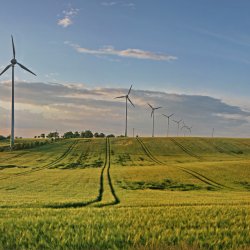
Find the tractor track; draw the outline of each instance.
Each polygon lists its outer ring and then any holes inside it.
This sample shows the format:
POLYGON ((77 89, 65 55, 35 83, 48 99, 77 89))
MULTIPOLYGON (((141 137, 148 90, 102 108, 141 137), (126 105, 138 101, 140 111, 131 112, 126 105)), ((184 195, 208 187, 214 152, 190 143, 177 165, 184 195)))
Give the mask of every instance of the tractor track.
POLYGON ((242 159, 243 157, 234 152, 227 150, 220 146, 216 145, 214 141, 211 141, 207 139, 203 138, 203 140, 206 144, 211 146, 215 149, 220 153, 229 155, 235 157, 240 158, 242 159))
POLYGON ((110 142, 109 138, 106 138, 105 149, 105 159, 101 172, 100 177, 98 194, 96 198, 92 200, 84 202, 73 202, 61 204, 52 204, 44 206, 44 207, 49 208, 57 208, 55 209, 64 208, 74 208, 85 207, 91 205, 98 207, 103 207, 113 205, 120 203, 120 200, 116 194, 114 187, 112 183, 110 171, 111 163, 110 158, 111 160, 111 153, 110 142), (107 176, 106 176, 108 183, 109 188, 114 200, 112 202, 100 204, 103 200, 103 195, 105 191, 104 189, 105 173, 106 171, 107 176))
POLYGON ((50 163, 49 163, 45 165, 44 166, 29 170, 19 173, 13 174, 13 175, 1 178, 0 179, 1 180, 7 179, 24 175, 39 171, 49 168, 58 163, 67 157, 67 155, 69 155, 78 143, 78 141, 74 141, 66 151, 58 158, 50 163))
POLYGON ((105 171, 106 173, 106 180, 108 183, 109 188, 111 193, 113 197, 113 201, 108 203, 100 204, 96 204, 96 206, 101 207, 113 205, 120 203, 120 200, 117 195, 113 186, 110 172, 111 162, 111 152, 110 141, 108 137, 106 139, 106 145, 105 160, 104 165, 101 172, 100 179, 99 193, 97 199, 97 201, 98 203, 103 201, 103 195, 105 191, 104 187, 105 171))
MULTIPOLYGON (((233 189, 230 187, 228 187, 215 181, 193 170, 188 169, 183 167, 175 166, 179 169, 184 172, 189 174, 197 179, 198 179, 204 183, 205 183, 216 188, 220 188, 220 189, 224 188, 233 189)), ((156 163, 162 165, 166 165, 165 163, 160 161, 155 157, 154 156, 147 147, 141 139, 137 138, 137 140, 140 144, 141 145, 143 150, 150 159, 156 163)), ((184 152, 189 152, 189 150, 185 150, 184 152)), ((196 158, 198 157, 192 156, 196 158)))
POLYGON ((175 140, 174 138, 170 138, 171 141, 176 145, 184 152, 190 156, 195 158, 199 160, 203 160, 201 159, 203 158, 195 154, 185 147, 180 143, 175 140))

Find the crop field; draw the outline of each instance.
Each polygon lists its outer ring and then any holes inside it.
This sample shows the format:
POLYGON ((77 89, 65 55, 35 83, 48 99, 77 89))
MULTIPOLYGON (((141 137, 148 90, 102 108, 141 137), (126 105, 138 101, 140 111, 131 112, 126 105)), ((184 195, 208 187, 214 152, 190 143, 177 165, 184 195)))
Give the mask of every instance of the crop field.
MULTIPOLYGON (((32 148, 12 151, 0 150, 0 249, 243 249, 250 249, 250 139, 210 138, 174 137, 170 138, 117 138, 71 139, 50 143, 32 148)), ((7 146, 2 142, 0 148, 7 146)))

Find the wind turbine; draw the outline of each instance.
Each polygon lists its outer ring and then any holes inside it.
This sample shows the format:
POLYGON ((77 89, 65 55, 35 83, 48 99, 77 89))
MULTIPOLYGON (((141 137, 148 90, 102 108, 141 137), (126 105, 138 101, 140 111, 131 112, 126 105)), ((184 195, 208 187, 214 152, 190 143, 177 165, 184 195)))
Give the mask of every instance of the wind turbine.
POLYGON ((15 48, 12 34, 11 36, 12 41, 13 59, 11 60, 11 64, 8 65, 0 74, 0 76, 11 67, 12 67, 12 103, 11 107, 12 105, 11 113, 12 111, 11 120, 11 131, 10 144, 10 148, 13 149, 14 143, 14 68, 16 64, 20 66, 23 69, 27 71, 36 76, 37 75, 30 70, 21 64, 17 62, 16 58, 15 57, 15 48))
POLYGON ((212 139, 214 136, 214 127, 212 130, 212 139))
POLYGON ((173 120, 176 124, 177 122, 178 127, 177 134, 178 137, 179 135, 179 131, 180 123, 182 120, 182 119, 178 121, 174 120, 173 120))
POLYGON ((172 114, 168 116, 169 115, 161 114, 164 116, 168 119, 168 123, 167 134, 167 138, 169 134, 169 122, 170 116, 171 118, 174 114, 173 112, 172 114))
POLYGON ((151 113, 151 117, 153 117, 153 126, 152 133, 152 137, 154 137, 154 111, 157 109, 163 108, 161 107, 154 107, 148 103, 149 107, 152 109, 151 113))
POLYGON ((135 107, 131 100, 130 101, 129 95, 131 91, 132 87, 132 84, 131 86, 127 94, 128 95, 123 96, 119 96, 114 99, 121 98, 126 98, 126 116, 125 131, 125 137, 127 137, 127 106, 128 100, 130 102, 133 107, 135 107))
POLYGON ((189 130, 191 136, 192 131, 191 133, 192 126, 190 127, 186 126, 187 130, 189 130))

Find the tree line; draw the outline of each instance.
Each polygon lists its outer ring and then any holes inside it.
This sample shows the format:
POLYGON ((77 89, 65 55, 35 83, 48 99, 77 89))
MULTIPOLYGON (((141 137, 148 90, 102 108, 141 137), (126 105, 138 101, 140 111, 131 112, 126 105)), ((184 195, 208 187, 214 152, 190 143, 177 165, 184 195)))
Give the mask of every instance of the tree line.
POLYGON ((46 135, 45 134, 45 133, 40 134, 39 136, 35 136, 34 138, 42 138, 57 139, 62 138, 66 139, 75 138, 98 138, 111 137, 115 137, 115 135, 111 134, 105 135, 105 134, 101 132, 101 133, 96 132, 94 133, 90 130, 86 130, 81 132, 75 131, 76 132, 69 131, 65 132, 61 137, 57 131, 55 132, 51 132, 46 135))

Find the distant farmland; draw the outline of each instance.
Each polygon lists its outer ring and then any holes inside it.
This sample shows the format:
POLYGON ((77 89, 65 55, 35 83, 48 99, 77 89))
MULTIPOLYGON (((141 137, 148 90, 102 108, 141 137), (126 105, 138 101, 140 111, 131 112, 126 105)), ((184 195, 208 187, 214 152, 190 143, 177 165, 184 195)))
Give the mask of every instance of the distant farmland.
MULTIPOLYGON (((10 152, 6 150, 0 152, 0 249, 250 249, 250 139, 208 138, 174 138, 130 138, 68 139, 28 149, 10 152)), ((0 143, 0 148, 7 145, 0 143)))

